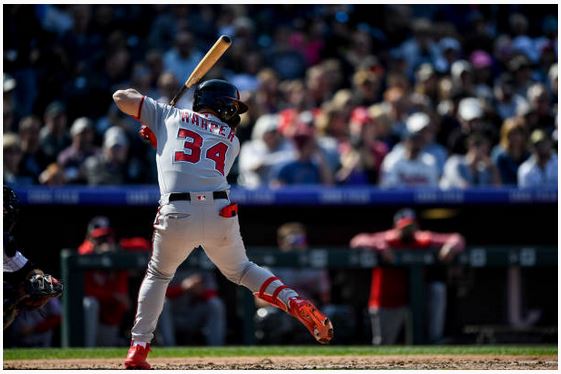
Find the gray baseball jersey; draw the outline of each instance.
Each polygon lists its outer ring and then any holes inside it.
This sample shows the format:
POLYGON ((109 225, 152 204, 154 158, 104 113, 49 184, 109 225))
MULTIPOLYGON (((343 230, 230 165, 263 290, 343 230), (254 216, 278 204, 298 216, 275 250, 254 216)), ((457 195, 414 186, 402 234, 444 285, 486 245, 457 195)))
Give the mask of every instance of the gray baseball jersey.
POLYGON ((217 191, 229 189, 229 185, 226 178, 240 150, 240 143, 233 130, 227 125, 211 114, 201 114, 185 109, 180 109, 161 103, 145 96, 140 106, 140 121, 153 131, 158 141, 156 158, 160 191, 162 195, 172 192, 190 192, 217 191))

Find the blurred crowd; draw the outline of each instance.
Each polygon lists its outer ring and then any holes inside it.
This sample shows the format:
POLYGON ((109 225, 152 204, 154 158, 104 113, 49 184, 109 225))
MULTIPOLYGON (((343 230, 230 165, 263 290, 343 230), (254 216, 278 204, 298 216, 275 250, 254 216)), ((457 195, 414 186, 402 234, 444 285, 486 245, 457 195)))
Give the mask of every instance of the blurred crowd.
MULTIPOLYGON (((250 188, 302 184, 343 185, 376 185, 388 188, 420 186, 451 188, 506 185, 524 187, 557 187, 557 127, 558 77, 557 8, 553 5, 445 5, 412 6, 390 5, 9 5, 4 8, 4 122, 3 129, 4 183, 13 185, 118 184, 148 184, 157 182, 153 150, 137 136, 138 122, 120 113, 110 99, 116 89, 130 87, 166 103, 220 34, 233 36, 233 46, 206 77, 227 79, 239 88, 250 109, 238 130, 242 149, 228 181, 250 188)), ((190 109, 191 97, 188 93, 177 106, 190 109)))

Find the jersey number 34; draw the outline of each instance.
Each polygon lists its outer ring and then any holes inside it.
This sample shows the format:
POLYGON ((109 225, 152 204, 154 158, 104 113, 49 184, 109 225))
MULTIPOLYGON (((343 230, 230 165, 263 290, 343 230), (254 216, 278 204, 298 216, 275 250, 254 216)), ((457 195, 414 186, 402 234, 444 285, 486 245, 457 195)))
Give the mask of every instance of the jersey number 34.
MULTIPOLYGON (((196 163, 200 161, 201 157, 201 150, 203 139, 200 135, 192 131, 184 129, 179 129, 178 138, 187 140, 184 143, 184 148, 190 151, 190 154, 182 151, 176 151, 174 157, 174 162, 185 162, 196 163)), ((215 169, 224 175, 225 159, 226 153, 228 149, 228 145, 220 142, 209 148, 206 152, 205 157, 215 162, 215 169)))

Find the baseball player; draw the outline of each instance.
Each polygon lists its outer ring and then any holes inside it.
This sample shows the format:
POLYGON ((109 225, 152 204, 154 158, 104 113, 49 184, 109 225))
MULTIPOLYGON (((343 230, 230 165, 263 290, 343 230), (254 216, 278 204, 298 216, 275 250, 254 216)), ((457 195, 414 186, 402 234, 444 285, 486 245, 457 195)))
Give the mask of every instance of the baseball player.
POLYGON ((158 211, 154 223, 153 251, 144 280, 139 291, 137 313, 131 333, 132 341, 124 366, 130 369, 147 369, 151 367, 146 360, 155 328, 163 306, 166 289, 177 268, 197 246, 202 245, 209 258, 230 281, 247 287, 258 297, 283 310, 299 320, 320 343, 327 343, 333 338, 332 322, 310 302, 302 298, 273 274, 248 260, 240 233, 236 204, 230 201, 228 184, 226 178, 240 149, 240 144, 235 132, 240 120, 240 114, 246 112, 248 108, 241 100, 237 88, 226 81, 213 79, 200 83, 194 91, 193 110, 187 110, 156 102, 133 89, 119 90, 114 93, 113 99, 120 110, 134 117, 142 123, 141 134, 150 140, 156 148, 156 159, 161 197, 158 211))
POLYGON ((39 269, 19 251, 13 233, 17 220, 19 211, 18 200, 14 191, 9 187, 3 185, 3 214, 4 226, 3 233, 4 237, 3 256, 3 325, 4 331, 12 323, 21 310, 34 310, 42 308, 52 297, 57 297, 62 294, 63 286, 58 280, 50 275, 45 274, 39 269))

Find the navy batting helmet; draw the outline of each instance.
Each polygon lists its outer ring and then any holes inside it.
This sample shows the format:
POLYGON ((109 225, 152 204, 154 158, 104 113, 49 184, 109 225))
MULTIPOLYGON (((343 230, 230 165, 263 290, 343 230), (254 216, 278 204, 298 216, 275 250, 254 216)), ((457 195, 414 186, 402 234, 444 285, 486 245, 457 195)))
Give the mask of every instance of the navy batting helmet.
POLYGON ((205 108, 210 109, 216 113, 219 118, 230 125, 234 126, 238 124, 240 119, 238 115, 248 111, 247 105, 240 100, 240 95, 238 89, 233 85, 225 80, 213 79, 201 83, 197 86, 194 92, 193 111, 198 112, 205 108))

